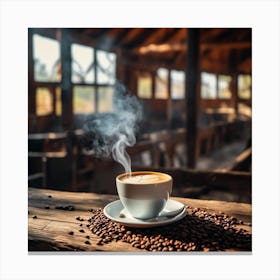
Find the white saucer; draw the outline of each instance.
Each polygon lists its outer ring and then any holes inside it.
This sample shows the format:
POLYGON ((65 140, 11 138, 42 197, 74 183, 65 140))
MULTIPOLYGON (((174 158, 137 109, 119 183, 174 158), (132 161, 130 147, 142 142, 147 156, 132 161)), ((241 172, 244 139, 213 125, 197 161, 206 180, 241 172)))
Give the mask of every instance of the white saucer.
POLYGON ((158 217, 151 219, 145 220, 137 219, 131 216, 126 210, 122 204, 120 200, 115 201, 110 203, 106 205, 103 211, 106 217, 114 221, 122 224, 128 227, 143 228, 154 227, 166 225, 173 223, 180 220, 186 216, 186 210, 185 206, 181 203, 177 201, 169 199, 166 204, 164 210, 160 213, 158 217), (169 211, 171 214, 171 211, 176 214, 172 216, 168 216, 169 211), (120 216, 121 212, 125 217, 121 218, 120 216))

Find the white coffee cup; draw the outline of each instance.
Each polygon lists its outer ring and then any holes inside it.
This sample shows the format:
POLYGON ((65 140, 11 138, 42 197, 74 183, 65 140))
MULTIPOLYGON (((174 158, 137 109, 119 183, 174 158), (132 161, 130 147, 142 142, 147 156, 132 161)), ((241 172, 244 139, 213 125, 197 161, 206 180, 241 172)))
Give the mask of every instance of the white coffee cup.
POLYGON ((140 219, 148 219, 157 217, 164 208, 167 202, 172 191, 172 183, 173 181, 171 176, 164 173, 148 171, 141 171, 135 172, 122 174, 116 177, 117 192, 121 201, 123 205, 130 214, 134 217, 140 219))

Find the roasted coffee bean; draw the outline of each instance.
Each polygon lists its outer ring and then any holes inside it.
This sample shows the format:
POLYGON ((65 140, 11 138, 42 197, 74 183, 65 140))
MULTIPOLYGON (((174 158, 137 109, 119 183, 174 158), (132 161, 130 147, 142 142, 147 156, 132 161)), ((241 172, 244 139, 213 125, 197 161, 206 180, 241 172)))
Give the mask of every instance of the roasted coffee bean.
POLYGON ((31 218, 36 219, 37 219, 37 216, 35 215, 31 218))
POLYGON ((82 229, 80 229, 79 232, 83 233, 86 232, 82 229))
POLYGON ((57 205, 59 206, 55 206, 55 209, 69 211, 74 211, 75 209, 75 207, 71 205, 65 206, 57 205))
POLYGON ((230 217, 223 213, 208 213, 205 209, 188 207, 188 214, 185 218, 178 222, 169 226, 165 226, 160 228, 144 229, 129 229, 124 226, 110 220, 103 214, 103 210, 99 209, 92 211, 92 216, 87 221, 87 227, 95 234, 101 238, 100 243, 104 243, 115 242, 119 240, 129 243, 134 247, 150 251, 160 251, 164 252, 179 251, 207 251, 218 250, 223 251, 227 249, 234 248, 242 250, 251 250, 251 235, 245 230, 240 230, 236 229, 236 224, 242 224, 234 217, 230 217))
POLYGON ((48 195, 48 198, 52 198, 52 196, 50 195, 48 195))
POLYGON ((75 232, 71 231, 67 233, 70 235, 74 235, 74 233, 75 232))
POLYGON ((121 218, 125 218, 126 216, 122 213, 120 213, 119 216, 121 218))
POLYGON ((90 239, 90 236, 86 236, 87 239, 90 239))
POLYGON ((45 209, 50 209, 50 207, 49 206, 45 206, 45 209))
POLYGON ((84 242, 86 243, 84 244, 90 245, 91 244, 88 240, 84 242))
POLYGON ((84 226, 82 225, 84 224, 80 224, 80 227, 84 226))

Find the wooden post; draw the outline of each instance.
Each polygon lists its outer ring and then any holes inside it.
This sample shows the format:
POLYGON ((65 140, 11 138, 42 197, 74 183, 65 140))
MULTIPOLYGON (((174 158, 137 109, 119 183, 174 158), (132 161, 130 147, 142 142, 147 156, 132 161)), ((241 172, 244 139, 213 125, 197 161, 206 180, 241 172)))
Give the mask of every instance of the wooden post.
POLYGON ((232 76, 232 84, 231 88, 232 96, 234 103, 234 109, 236 116, 238 113, 238 80, 237 82, 238 78, 238 75, 235 71, 234 74, 232 76))
POLYGON ((186 88, 185 86, 186 94, 186 107, 187 113, 186 130, 187 152, 187 168, 195 168, 196 164, 198 145, 197 141, 198 139, 198 116, 198 109, 200 77, 199 74, 199 29, 193 28, 188 29, 187 44, 187 52, 186 59, 187 57, 186 70, 186 88))
POLYGON ((172 122, 172 105, 171 88, 171 72, 172 71, 168 70, 168 80, 167 91, 168 95, 167 104, 167 121, 169 128, 171 128, 172 122))
POLYGON ((72 98, 73 92, 72 94, 71 75, 71 48, 70 37, 66 28, 62 28, 61 31, 61 57, 62 79, 61 83, 62 99, 62 123, 65 130, 67 130, 71 129, 73 122, 73 105, 72 98))
POLYGON ((33 30, 34 29, 30 28, 28 30, 28 113, 35 116, 36 112, 36 105, 34 81, 34 69, 33 50, 33 30))
POLYGON ((117 56, 116 73, 116 79, 120 81, 121 83, 125 84, 125 76, 124 61, 123 50, 120 48, 118 48, 116 52, 117 56))
POLYGON ((156 83, 156 71, 153 71, 152 74, 152 99, 155 99, 156 83))
POLYGON ((95 114, 96 113, 98 113, 99 109, 99 89, 100 89, 98 85, 97 77, 98 67, 99 67, 97 59, 97 50, 95 49, 91 51, 93 51, 94 61, 95 68, 94 66, 94 83, 97 85, 94 88, 95 92, 94 99, 95 104, 94 109, 95 114))
POLYGON ((237 65, 236 63, 237 59, 236 52, 232 51, 229 56, 229 70, 231 74, 232 72, 232 79, 231 88, 233 103, 235 114, 238 114, 238 76, 237 65))

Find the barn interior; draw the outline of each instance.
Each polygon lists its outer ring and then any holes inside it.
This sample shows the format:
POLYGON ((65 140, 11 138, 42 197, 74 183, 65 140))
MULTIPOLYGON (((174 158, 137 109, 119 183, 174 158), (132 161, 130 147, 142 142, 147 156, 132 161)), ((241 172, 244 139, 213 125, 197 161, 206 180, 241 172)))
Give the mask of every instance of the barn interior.
POLYGON ((173 196, 243 202, 251 202, 251 158, 252 84, 252 32, 250 28, 29 28, 28 33, 28 186, 80 192, 91 192, 109 194, 116 194, 115 177, 124 172, 124 168, 110 156, 101 156, 89 145, 96 135, 94 130, 89 131, 87 124, 93 118, 110 116, 121 113, 115 111, 115 95, 117 90, 124 89, 124 94, 135 96, 141 105, 143 114, 135 133, 136 143, 127 148, 133 171, 144 170, 153 170, 171 174, 174 180, 173 196))

